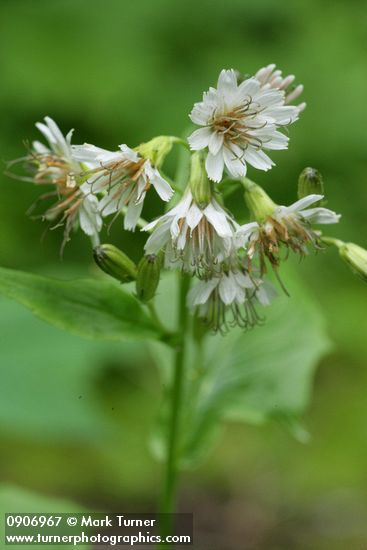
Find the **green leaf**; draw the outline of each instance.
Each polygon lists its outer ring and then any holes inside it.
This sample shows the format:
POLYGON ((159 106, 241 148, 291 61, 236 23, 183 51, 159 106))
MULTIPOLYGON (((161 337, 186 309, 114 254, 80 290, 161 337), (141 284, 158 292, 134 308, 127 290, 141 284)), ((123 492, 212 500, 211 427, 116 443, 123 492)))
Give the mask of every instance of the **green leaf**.
MULTIPOLYGON (((308 435, 299 423, 299 418, 309 404, 314 372, 321 358, 331 347, 326 333, 323 318, 318 306, 293 273, 285 277, 292 297, 279 296, 270 307, 262 312, 266 319, 265 325, 248 332, 233 328, 226 336, 210 335, 206 338, 203 363, 195 365, 195 342, 190 342, 186 365, 187 381, 182 424, 184 431, 181 443, 183 464, 192 466, 204 457, 216 439, 221 421, 228 420, 262 424, 270 420, 276 420, 288 429, 298 440, 305 441, 308 435)), ((163 364, 162 347, 155 344, 153 350, 159 362, 165 366, 165 376, 168 368, 163 364)), ((154 447, 160 452, 156 437, 154 447)))
POLYGON ((0 268, 0 294, 17 301, 29 309, 38 317, 57 327, 88 338, 99 340, 137 340, 154 338, 158 339, 161 335, 136 299, 127 293, 117 284, 102 280, 84 279, 68 281, 58 280, 4 268, 0 268))
MULTIPOLYGON (((73 514, 87 512, 77 504, 64 500, 49 496, 43 495, 11 485, 2 485, 0 488, 0 513, 3 519, 6 513, 18 513, 42 514, 46 513, 50 514, 65 513, 73 514)), ((5 526, 4 521, 1 521, 0 534, 1 540, 5 540, 5 526)), ((45 544, 41 547, 46 550, 51 550, 56 546, 45 544)), ((82 550, 87 550, 92 547, 88 545, 77 546, 82 550)), ((63 548, 75 548, 72 544, 63 546, 63 548)), ((55 530, 54 534, 58 534, 55 530)))

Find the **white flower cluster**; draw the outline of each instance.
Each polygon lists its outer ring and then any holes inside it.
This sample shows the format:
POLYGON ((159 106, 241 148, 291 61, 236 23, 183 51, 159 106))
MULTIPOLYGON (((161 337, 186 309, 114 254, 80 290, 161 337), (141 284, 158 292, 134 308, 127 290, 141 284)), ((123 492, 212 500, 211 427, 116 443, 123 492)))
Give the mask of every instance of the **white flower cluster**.
MULTIPOLYGON (((204 161, 196 183, 193 174, 180 200, 160 218, 144 226, 143 230, 151 233, 145 245, 145 254, 150 255, 164 252, 164 266, 171 269, 180 269, 200 279, 188 294, 188 306, 210 321, 214 328, 221 328, 233 322, 245 327, 252 326, 260 320, 255 308, 256 303, 268 306, 275 293, 270 283, 264 280, 268 261, 275 270, 280 262, 279 250, 281 245, 298 253, 306 254, 308 244, 319 247, 318 232, 312 229, 311 223, 336 223, 340 218, 333 212, 322 207, 308 208, 323 197, 313 194, 288 207, 274 205, 263 219, 240 226, 224 207, 216 184, 221 182, 225 171, 234 179, 245 178, 248 164, 257 169, 268 171, 274 164, 266 151, 287 149, 289 138, 282 130, 297 120, 306 104, 290 105, 303 91, 303 85, 292 88, 294 75, 284 76, 273 64, 259 70, 253 77, 242 80, 234 70, 221 70, 216 88, 211 88, 204 93, 202 101, 195 104, 190 115, 191 121, 199 126, 188 138, 189 147, 204 161)), ((163 201, 169 202, 173 194, 173 188, 159 170, 176 137, 165 141, 157 138, 135 149, 123 144, 114 152, 89 144, 71 146, 72 130, 65 138, 53 120, 46 116, 45 122, 36 125, 47 141, 47 146, 35 141, 29 159, 36 170, 33 181, 38 184, 52 184, 54 188, 46 197, 57 196, 57 202, 47 209, 44 218, 65 226, 65 242, 69 239, 70 232, 79 226, 97 244, 104 217, 123 215, 125 229, 132 230, 144 223, 140 218, 147 193, 152 186, 163 201), (154 142, 154 154, 149 154, 149 144, 154 142)))

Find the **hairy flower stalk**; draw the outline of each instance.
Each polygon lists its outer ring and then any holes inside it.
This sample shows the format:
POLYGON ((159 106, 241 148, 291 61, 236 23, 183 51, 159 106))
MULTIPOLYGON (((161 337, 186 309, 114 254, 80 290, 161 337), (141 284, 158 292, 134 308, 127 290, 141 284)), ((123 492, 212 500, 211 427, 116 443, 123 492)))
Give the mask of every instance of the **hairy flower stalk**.
POLYGON ((281 254, 282 245, 287 251, 291 250, 303 257, 308 253, 307 245, 311 245, 317 250, 322 248, 322 243, 320 239, 320 233, 312 227, 312 224, 336 224, 341 216, 328 209, 320 207, 308 208, 323 199, 322 195, 312 194, 301 199, 288 207, 275 205, 262 188, 250 182, 245 182, 246 189, 245 198, 253 213, 256 221, 244 225, 239 228, 236 235, 237 246, 245 248, 249 262, 258 259, 261 276, 267 271, 266 260, 270 262, 272 268, 276 270, 279 266, 282 259, 281 254))
POLYGON ((149 159, 143 157, 137 152, 131 149, 126 145, 120 145, 120 150, 113 152, 88 144, 74 147, 73 151, 76 158, 83 162, 90 162, 94 167, 86 173, 87 181, 93 194, 100 193, 105 194, 100 202, 100 211, 103 217, 113 214, 118 214, 127 208, 124 220, 124 228, 128 230, 134 230, 141 214, 147 191, 153 186, 162 201, 169 201, 173 193, 171 186, 160 174, 158 169, 154 167, 149 159))
POLYGON ((222 70, 218 80, 217 88, 210 88, 208 92, 204 93, 202 101, 195 104, 190 116, 191 120, 202 128, 194 131, 188 139, 190 145, 193 150, 208 149, 206 168, 209 178, 218 183, 222 178, 224 167, 228 170, 230 175, 236 178, 246 175, 247 163, 260 170, 269 170, 274 164, 264 150, 279 150, 288 148, 288 137, 277 130, 297 121, 299 108, 285 104, 286 98, 284 90, 277 88, 267 87, 256 78, 249 78, 238 85, 236 72, 232 70, 222 70))

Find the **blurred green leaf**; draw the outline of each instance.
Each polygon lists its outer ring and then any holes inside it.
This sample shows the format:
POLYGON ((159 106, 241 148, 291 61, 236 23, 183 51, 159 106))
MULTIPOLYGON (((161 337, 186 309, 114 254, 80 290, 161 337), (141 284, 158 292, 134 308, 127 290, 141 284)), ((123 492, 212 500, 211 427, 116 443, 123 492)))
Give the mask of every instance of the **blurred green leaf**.
MULTIPOLYGON (((3 518, 6 513, 29 513, 33 514, 40 513, 48 513, 52 514, 63 513, 82 513, 85 511, 77 504, 64 500, 49 496, 43 495, 11 485, 2 485, 0 488, 0 513, 3 518)), ((0 531, 1 540, 5 540, 5 524, 2 520, 0 531)), ((52 550, 55 545, 42 544, 42 548, 46 550, 52 550)), ((92 547, 89 545, 82 545, 77 547, 83 550, 87 550, 92 547)), ((64 548, 73 548, 73 545, 64 545, 64 548)))
POLYGON ((0 380, 0 421, 1 431, 15 437, 20 435, 35 442, 47 440, 86 443, 96 445, 123 432, 123 426, 116 424, 101 400, 96 388, 106 364, 120 364, 122 371, 133 356, 135 364, 144 361, 144 350, 139 342, 92 342, 45 324, 20 305, 10 300, 1 299, 0 338, 1 357, 0 380))
POLYGON ((153 338, 159 338, 161 335, 135 298, 126 293, 116 284, 101 280, 85 279, 69 281, 63 281, 4 268, 0 268, 0 294, 17 301, 29 309, 37 316, 53 325, 88 338, 99 340, 137 340, 153 338))
MULTIPOLYGON (((239 329, 232 330, 226 335, 209 335, 205 341, 203 365, 195 364, 195 342, 191 343, 187 355, 186 370, 189 381, 186 388, 185 405, 183 416, 182 459, 184 464, 193 465, 206 455, 217 435, 219 422, 224 419, 260 424, 272 419, 284 425, 298 440, 305 441, 308 436, 297 420, 309 403, 313 374, 321 357, 329 350, 330 344, 325 330, 322 313, 313 299, 295 276, 289 273, 286 279, 292 297, 280 296, 271 307, 264 310, 266 323, 250 332, 244 332, 239 329)), ((162 345, 153 344, 153 352, 161 366, 163 362, 162 345)), ((154 449, 161 455, 159 438, 154 440, 154 449)), ((163 365, 166 374, 167 366, 163 365)))

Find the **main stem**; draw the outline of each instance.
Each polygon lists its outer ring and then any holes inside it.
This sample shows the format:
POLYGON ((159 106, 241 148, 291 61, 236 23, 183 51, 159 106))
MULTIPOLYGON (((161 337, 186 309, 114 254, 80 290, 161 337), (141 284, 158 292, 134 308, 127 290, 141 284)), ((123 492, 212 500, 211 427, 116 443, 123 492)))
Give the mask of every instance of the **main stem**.
MULTIPOLYGON (((185 348, 185 344, 187 333, 188 317, 186 303, 186 297, 190 282, 190 278, 179 272, 178 322, 178 342, 175 350, 173 379, 171 387, 170 398, 169 424, 168 428, 167 455, 162 499, 160 512, 163 514, 170 514, 174 513, 176 496, 178 467, 178 449, 180 426, 184 376, 185 348)), ((172 518, 168 516, 161 518, 161 536, 162 538, 172 534, 172 518)), ((165 544, 160 547, 167 550, 171 547, 165 544)))

